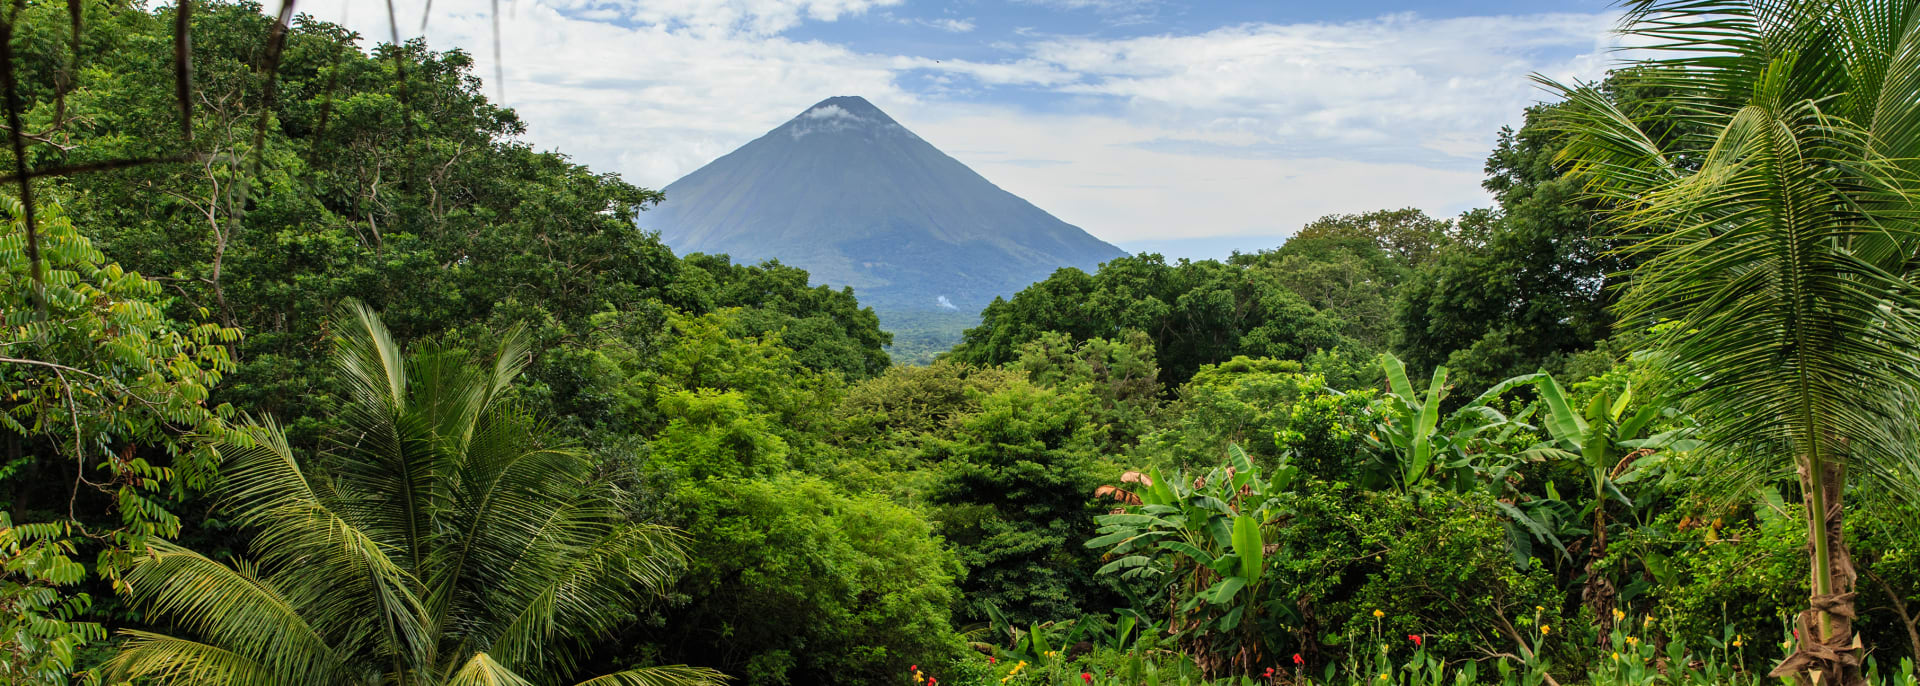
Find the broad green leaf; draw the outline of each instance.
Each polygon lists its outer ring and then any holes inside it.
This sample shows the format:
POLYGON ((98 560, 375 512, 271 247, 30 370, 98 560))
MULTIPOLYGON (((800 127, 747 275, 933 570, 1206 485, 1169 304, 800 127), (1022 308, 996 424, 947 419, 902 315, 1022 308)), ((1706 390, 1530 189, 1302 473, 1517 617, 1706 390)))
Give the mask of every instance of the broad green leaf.
POLYGON ((1548 430, 1557 440, 1576 440, 1586 432, 1585 422, 1573 410, 1562 387, 1550 376, 1543 376, 1537 387, 1549 411, 1546 422, 1548 430))
POLYGON ((1159 545, 1163 549, 1181 554, 1203 565, 1211 567, 1215 561, 1216 557, 1186 542, 1177 540, 1163 542, 1159 545))
POLYGON ((1410 400, 1414 397, 1414 390, 1407 375, 1404 363, 1390 353, 1382 353, 1382 363, 1392 392, 1400 397, 1410 400))
POLYGON ((1548 375, 1542 372, 1538 372, 1505 379, 1482 393, 1465 407, 1485 407, 1488 403, 1516 387, 1536 383, 1548 375))
POLYGON ((1212 604, 1223 605, 1230 603, 1234 598, 1247 584, 1247 580, 1237 576, 1228 576, 1210 588, 1206 594, 1212 604))
POLYGON ((1260 579, 1264 569, 1264 544, 1258 522, 1253 517, 1242 515, 1235 519, 1233 534, 1233 547, 1240 560, 1240 575, 1250 582, 1255 582, 1260 579))
MULTIPOLYGON (((1218 625, 1221 631, 1232 631, 1238 627, 1244 616, 1246 605, 1237 605, 1227 612, 1221 619, 1218 625)), ((1243 676, 1243 685, 1248 681, 1243 676)))
POLYGON ((1140 555, 1132 555, 1113 560, 1096 570, 1096 574, 1108 574, 1117 571, 1148 566, 1152 563, 1150 558, 1140 555))

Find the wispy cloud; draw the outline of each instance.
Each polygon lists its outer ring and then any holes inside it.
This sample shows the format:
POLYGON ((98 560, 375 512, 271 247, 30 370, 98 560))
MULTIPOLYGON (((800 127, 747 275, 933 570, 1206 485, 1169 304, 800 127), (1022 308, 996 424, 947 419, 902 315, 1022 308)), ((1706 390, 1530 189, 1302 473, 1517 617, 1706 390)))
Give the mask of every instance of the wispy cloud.
POLYGON ((731 33, 745 33, 753 35, 772 35, 794 27, 804 20, 835 21, 843 17, 861 14, 873 8, 900 4, 904 0, 546 0, 545 4, 561 11, 595 17, 619 17, 627 21, 689 30, 704 35, 723 35, 731 33))
MULTIPOLYGON (((974 19, 921 19, 998 50, 1005 59, 857 50, 840 43, 793 38, 799 25, 873 17, 897 27, 900 0, 520 0, 503 33, 507 98, 529 124, 531 141, 657 188, 752 139, 828 95, 863 95, 995 182, 1104 238, 1288 232, 1320 214, 1412 205, 1446 213, 1484 202, 1478 166, 1500 126, 1518 123, 1523 108, 1544 96, 1525 79, 1533 71, 1560 78, 1596 78, 1609 62, 1611 14, 1552 14, 1434 19, 1405 14, 1341 23, 1239 23, 1202 32, 1107 39, 1017 30, 988 35, 974 19)), ((482 76, 492 77, 491 18, 487 3, 440 1, 427 31, 434 47, 462 46, 474 53, 482 76)), ((356 30, 373 37, 387 36, 385 0, 349 0, 356 30)), ((1033 0, 1071 10, 1146 6, 1129 0, 1033 0)), ((419 16, 419 0, 397 0, 403 16, 419 16)))
POLYGON ((966 33, 974 30, 977 26, 971 19, 941 18, 929 20, 919 20, 919 23, 945 31, 956 33, 966 33))
POLYGON ((1045 6, 1068 10, 1095 10, 1105 12, 1139 11, 1159 4, 1159 0, 1017 0, 1024 4, 1045 6))

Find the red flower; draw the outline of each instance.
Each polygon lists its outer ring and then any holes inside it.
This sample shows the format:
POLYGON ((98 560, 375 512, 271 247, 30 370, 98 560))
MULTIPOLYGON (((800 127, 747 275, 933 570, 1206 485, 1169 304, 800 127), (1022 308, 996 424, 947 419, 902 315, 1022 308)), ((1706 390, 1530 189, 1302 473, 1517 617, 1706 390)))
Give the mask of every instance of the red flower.
POLYGON ((989 664, 992 665, 997 663, 997 659, 993 656, 988 656, 989 664))
POLYGON ((1304 660, 1300 654, 1296 653, 1292 657, 1294 664, 1299 665, 1304 665, 1304 660))
POLYGON ((1275 671, 1275 667, 1267 667, 1263 673, 1263 677, 1269 679, 1273 678, 1275 671))
POLYGON ((1080 676, 1084 683, 1091 685, 1093 681, 1093 675, 1087 672, 1083 672, 1080 676))
POLYGON ((1423 646, 1423 640, 1422 636, 1418 635, 1408 635, 1408 639, 1413 642, 1417 646, 1423 646))
POLYGON ((919 668, 916 663, 915 665, 911 665, 908 669, 908 671, 913 672, 919 671, 919 668))

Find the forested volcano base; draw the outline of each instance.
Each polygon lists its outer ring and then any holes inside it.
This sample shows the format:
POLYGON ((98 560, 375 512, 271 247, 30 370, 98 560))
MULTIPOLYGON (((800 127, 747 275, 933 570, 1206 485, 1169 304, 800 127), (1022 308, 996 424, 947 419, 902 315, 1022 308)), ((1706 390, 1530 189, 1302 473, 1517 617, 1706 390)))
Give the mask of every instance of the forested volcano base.
POLYGON ((990 307, 962 344, 927 366, 890 365, 878 319, 850 292, 808 287, 804 271, 670 252, 632 220, 660 196, 527 147, 513 112, 488 104, 467 55, 410 43, 362 52, 342 28, 295 17, 283 35, 257 4, 201 3, 155 9, 113 0, 4 8, 8 112, 0 286, 0 683, 445 684, 1156 686, 1180 684, 1755 684, 1793 679, 1914 686, 1920 645, 1920 299, 1912 285, 1920 249, 1920 82, 1901 56, 1920 53, 1920 11, 1911 3, 1677 3, 1644 30, 1691 47, 1530 111, 1486 163, 1496 206, 1443 221, 1406 209, 1323 218, 1273 250, 1176 265, 1146 254, 1056 275, 990 307))

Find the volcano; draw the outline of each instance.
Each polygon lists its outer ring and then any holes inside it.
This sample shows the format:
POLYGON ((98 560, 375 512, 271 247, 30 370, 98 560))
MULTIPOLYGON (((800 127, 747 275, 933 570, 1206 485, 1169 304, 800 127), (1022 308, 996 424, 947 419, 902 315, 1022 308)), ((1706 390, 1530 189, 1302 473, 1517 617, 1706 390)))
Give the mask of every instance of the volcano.
POLYGON ((1101 263, 1126 253, 997 186, 907 129, 862 97, 842 96, 823 100, 768 133, 665 187, 665 202, 640 216, 641 226, 657 232, 676 253, 725 253, 741 264, 772 259, 807 270, 815 284, 854 287, 856 296, 887 320, 914 313, 974 316, 995 297, 1008 296, 1066 266, 1091 272, 1101 263))

